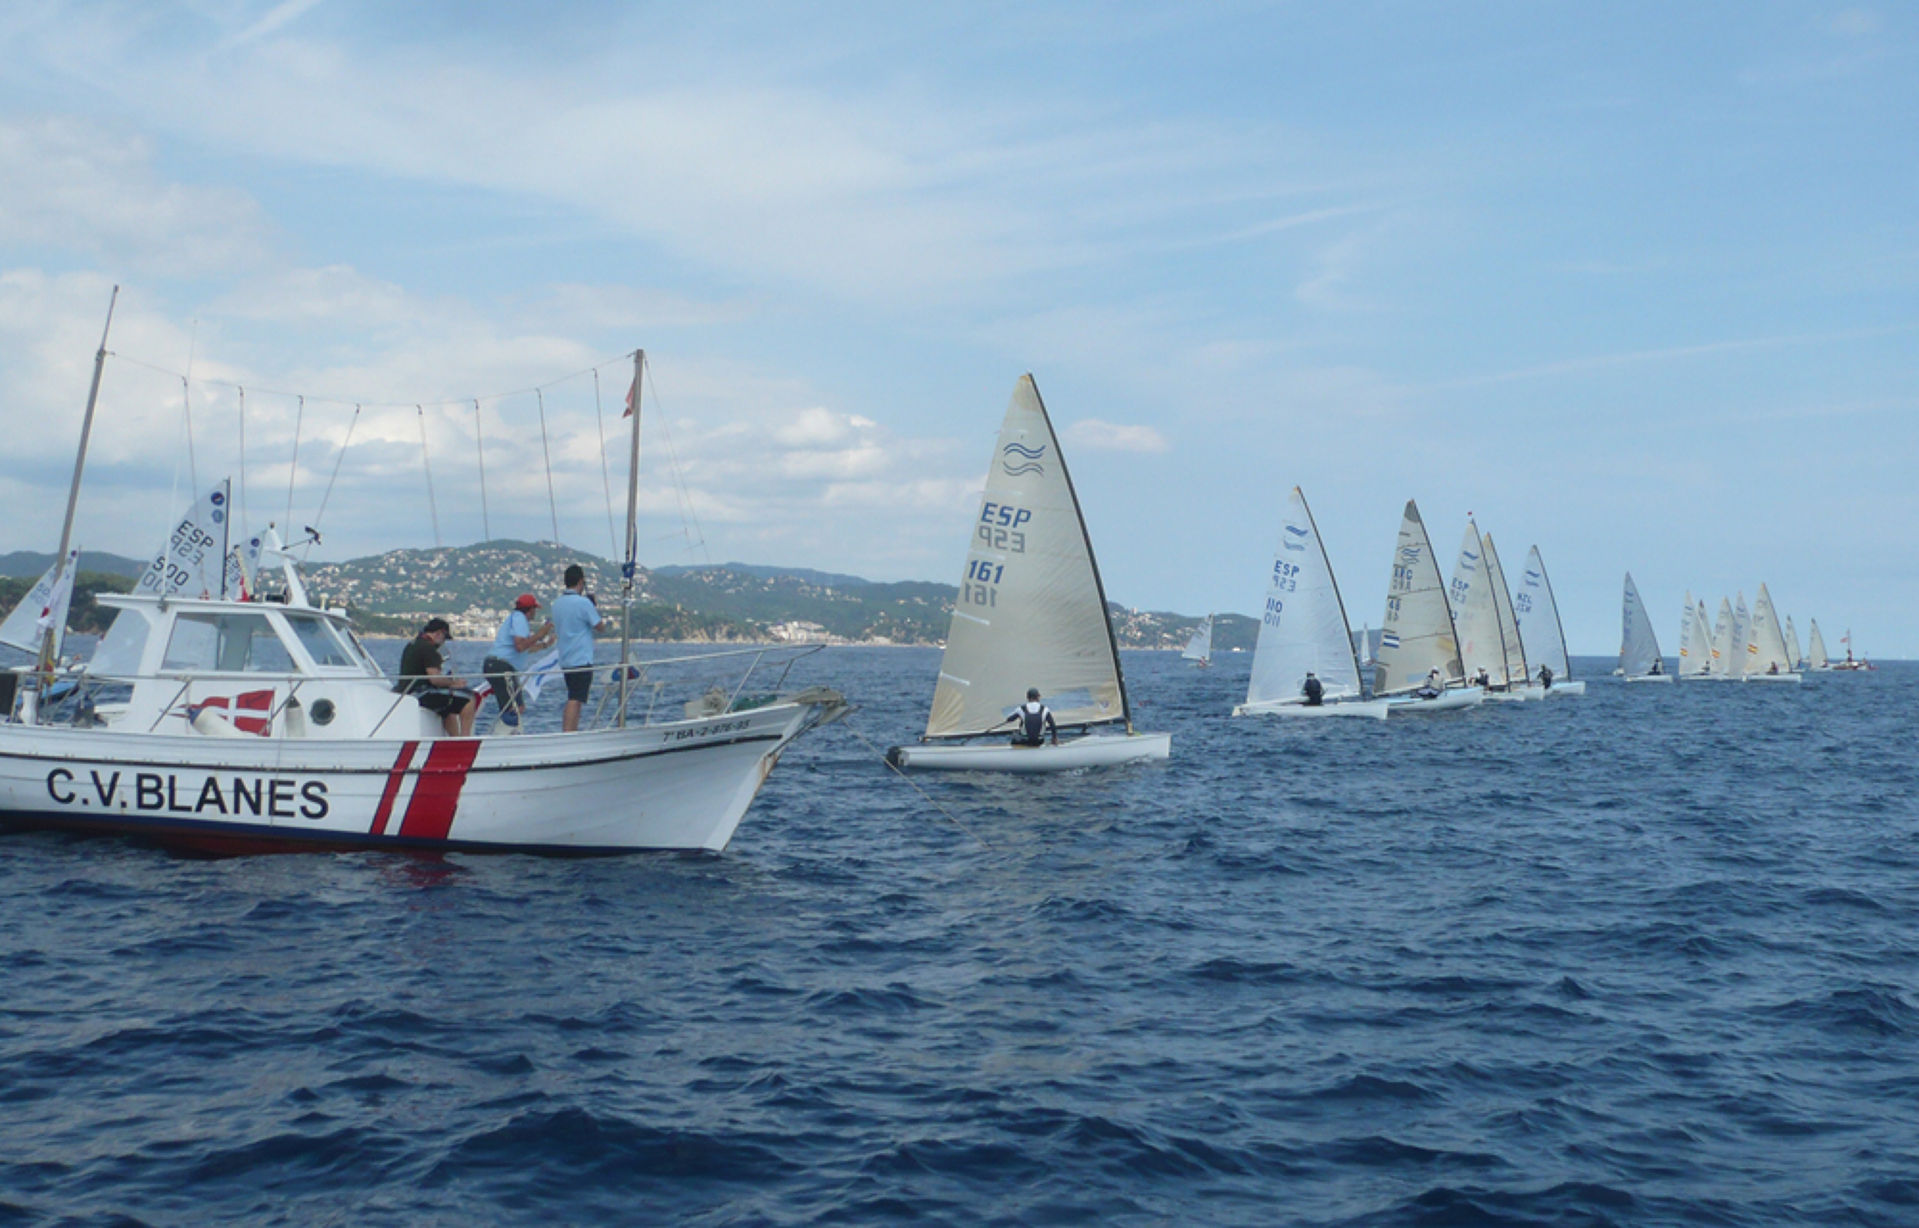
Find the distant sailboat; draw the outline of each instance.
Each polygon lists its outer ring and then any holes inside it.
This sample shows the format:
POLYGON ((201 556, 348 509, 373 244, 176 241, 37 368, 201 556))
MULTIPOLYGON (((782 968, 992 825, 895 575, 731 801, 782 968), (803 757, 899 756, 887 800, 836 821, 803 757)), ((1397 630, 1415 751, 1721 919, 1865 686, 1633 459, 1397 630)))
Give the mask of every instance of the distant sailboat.
POLYGON ((1430 712, 1477 705, 1484 699, 1481 688, 1467 685, 1445 586, 1427 532, 1414 501, 1407 501, 1395 549, 1374 681, 1374 696, 1392 698, 1392 712, 1430 712), (1443 690, 1432 698, 1420 695, 1435 671, 1443 690))
POLYGON ((1788 656, 1791 663, 1790 669, 1798 670, 1804 658, 1800 648, 1800 642, 1791 616, 1787 615, 1784 622, 1784 631, 1788 656))
POLYGON ((1054 431, 1030 374, 1017 382, 992 455, 980 508, 968 532, 969 550, 924 735, 918 744, 890 748, 887 761, 899 768, 1047 772, 1169 757, 1169 733, 1135 733, 1109 612, 1086 528, 1054 431), (1039 689, 1063 733, 1078 731, 1085 735, 1033 747, 1010 745, 1011 718, 1029 687, 1039 689), (1105 736, 1084 731, 1117 726, 1124 732, 1105 736))
POLYGON ((63 562, 57 560, 19 601, 0 625, 0 642, 30 654, 39 654, 51 638, 47 656, 58 659, 62 646, 80 551, 73 547, 63 562))
POLYGON ((1628 682, 1647 682, 1670 683, 1673 677, 1665 673, 1652 622, 1629 572, 1624 577, 1622 604, 1622 645, 1620 657, 1620 669, 1628 682))
POLYGON ((1714 621, 1710 646, 1710 663, 1706 675, 1717 680, 1723 680, 1730 677, 1734 661, 1733 642, 1733 630, 1734 616, 1730 601, 1722 596, 1721 605, 1714 621))
POLYGON ((1678 678, 1685 679, 1707 677, 1712 660, 1711 637, 1708 628, 1704 601, 1695 604, 1689 591, 1682 617, 1680 656, 1678 678))
POLYGON ((1209 613, 1194 632, 1182 653, 1182 659, 1192 662, 1199 668, 1208 668, 1211 664, 1213 629, 1213 615, 1209 613))
POLYGON ((1509 694, 1532 700, 1543 699, 1547 693, 1545 688, 1531 679, 1525 646, 1519 630, 1515 607, 1495 545, 1489 533, 1482 535, 1481 542, 1498 622, 1509 694))
POLYGON ((1755 600, 1748 632, 1743 677, 1743 681, 1799 682, 1802 676, 1794 671, 1777 614, 1765 584, 1761 583, 1755 600))
POLYGON ((1585 694, 1585 682, 1572 677, 1562 624, 1552 586, 1539 548, 1535 545, 1530 548, 1520 586, 1512 594, 1516 621, 1525 639, 1529 662, 1550 670, 1553 680, 1547 691, 1550 696, 1576 696, 1585 694))
POLYGON ((1384 699, 1366 700, 1349 625, 1332 567, 1302 491, 1296 486, 1291 493, 1272 566, 1245 703, 1234 708, 1233 715, 1387 717, 1388 703, 1384 699), (1304 692, 1307 677, 1317 678, 1321 686, 1320 703, 1309 703, 1304 692))
POLYGON ((1809 625, 1809 641, 1806 661, 1808 669, 1815 672, 1828 671, 1832 669, 1824 639, 1816 619, 1811 619, 1809 625))

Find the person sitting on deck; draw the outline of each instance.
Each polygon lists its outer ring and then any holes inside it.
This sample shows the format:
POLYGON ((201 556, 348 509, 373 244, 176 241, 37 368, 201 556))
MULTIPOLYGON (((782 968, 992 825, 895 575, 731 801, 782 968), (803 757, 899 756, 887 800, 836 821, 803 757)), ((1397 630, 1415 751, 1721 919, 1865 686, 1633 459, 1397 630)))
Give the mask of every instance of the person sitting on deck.
POLYGON ((1472 681, 1473 685, 1483 688, 1489 688, 1491 684, 1488 670, 1482 666, 1477 671, 1472 681))
POLYGON ((1444 681, 1439 671, 1435 668, 1430 670, 1424 682, 1416 692, 1420 699, 1437 699, 1444 689, 1444 681))
POLYGON ((442 648, 451 635, 449 623, 442 618, 435 617, 426 622, 421 633, 403 649, 400 662, 400 678, 395 690, 414 695, 420 707, 441 717, 444 730, 449 736, 466 737, 472 734, 476 706, 464 680, 444 673, 442 648))
POLYGON ((1046 734, 1050 732, 1052 743, 1058 746, 1058 733, 1055 719, 1050 709, 1041 701, 1039 688, 1028 688, 1027 702, 1001 723, 1019 722, 1020 727, 1012 739, 1012 746, 1037 747, 1043 745, 1046 734))
POLYGON ((1656 676, 1663 674, 1663 660, 1656 657, 1652 663, 1649 670, 1649 675, 1656 676))
POLYGON ((1539 679, 1544 689, 1550 690, 1553 684, 1554 674, 1549 666, 1542 664, 1539 671, 1539 679))
POLYGON ((1305 706, 1323 706, 1323 684, 1312 671, 1306 673, 1302 691, 1305 706))

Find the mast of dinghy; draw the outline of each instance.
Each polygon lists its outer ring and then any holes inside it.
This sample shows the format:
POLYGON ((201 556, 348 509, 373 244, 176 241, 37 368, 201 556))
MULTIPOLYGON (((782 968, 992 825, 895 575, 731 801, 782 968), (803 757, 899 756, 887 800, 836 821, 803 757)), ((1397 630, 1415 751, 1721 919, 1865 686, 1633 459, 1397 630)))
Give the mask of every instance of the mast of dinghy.
POLYGON ((632 418, 629 463, 625 556, 622 563, 622 599, 619 727, 625 728, 631 680, 630 658, 637 571, 637 513, 638 479, 641 454, 641 389, 644 366, 644 349, 634 351, 634 372, 629 401, 628 416, 632 418))
MULTIPOLYGON (((56 560, 63 567, 70 547, 78 499, 107 352, 106 345, 119 289, 116 284, 112 289, 108 311, 100 345, 97 351, 70 488, 56 560)), ((54 648, 58 629, 50 625, 43 634, 37 669, 44 680, 49 679, 54 665, 54 648)), ((75 561, 76 580, 78 568, 75 561)))

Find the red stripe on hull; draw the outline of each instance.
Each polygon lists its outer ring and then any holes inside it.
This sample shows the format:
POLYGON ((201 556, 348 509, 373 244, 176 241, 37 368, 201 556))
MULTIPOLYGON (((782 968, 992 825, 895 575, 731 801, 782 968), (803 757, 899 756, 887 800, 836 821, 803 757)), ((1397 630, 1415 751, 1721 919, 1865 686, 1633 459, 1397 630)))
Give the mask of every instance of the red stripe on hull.
POLYGON ((446 840, 452 824, 460 793, 481 744, 476 738, 434 743, 422 767, 399 832, 400 837, 433 840, 446 840))
POLYGON ((377 836, 384 835, 396 797, 408 767, 418 746, 418 741, 408 741, 403 744, 390 773, 370 829, 370 834, 377 836))

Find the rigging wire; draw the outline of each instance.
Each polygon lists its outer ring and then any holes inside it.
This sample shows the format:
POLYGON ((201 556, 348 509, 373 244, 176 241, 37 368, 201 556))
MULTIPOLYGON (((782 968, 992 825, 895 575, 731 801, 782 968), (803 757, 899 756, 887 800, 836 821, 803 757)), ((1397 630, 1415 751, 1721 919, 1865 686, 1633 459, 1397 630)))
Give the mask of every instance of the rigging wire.
POLYGON ((238 392, 238 433, 239 511, 243 533, 250 533, 247 509, 245 421, 245 387, 236 385, 238 392))
POLYGON ((198 484, 191 411, 190 377, 197 341, 197 318, 190 333, 189 349, 186 370, 180 375, 183 391, 183 406, 188 454, 190 483, 197 499, 198 484))
POLYGON ((315 518, 314 528, 317 530, 323 520, 326 507, 338 476, 345 453, 350 446, 352 435, 362 408, 355 404, 353 416, 350 420, 348 430, 336 458, 334 467, 315 518))
POLYGON ((303 424, 305 397, 299 395, 296 413, 296 426, 293 442, 285 517, 283 522, 291 532, 293 498, 301 433, 303 424))
POLYGON ((710 566, 712 559, 707 550, 702 527, 699 522, 684 471, 678 460, 656 382, 652 379, 650 365, 645 374, 653 390, 654 420, 658 425, 666 446, 674 477, 676 497, 681 506, 683 521, 682 537, 686 536, 687 521, 690 522, 691 536, 687 538, 689 547, 696 547, 710 566))
POLYGON ((487 508, 481 410, 480 400, 476 397, 473 401, 475 426, 476 452, 478 461, 479 483, 483 524, 483 540, 491 541, 490 524, 487 508))
POLYGON ((949 810, 932 797, 906 774, 902 769, 887 760, 884 753, 843 716, 838 724, 879 757, 888 768, 930 805, 963 833, 978 843, 982 848, 990 850, 993 846, 965 825, 949 810))
POLYGON ((549 503, 553 532, 552 540, 554 544, 561 544, 557 521, 557 505, 555 500, 546 419, 544 411, 543 390, 535 389, 538 407, 546 481, 549 495, 549 503))
POLYGON ((610 483, 599 372, 597 368, 593 372, 594 394, 601 466, 606 507, 607 525, 609 537, 609 557, 618 556, 618 544, 614 526, 614 514, 610 483))
POLYGON ((426 425, 423 406, 415 405, 419 421, 423 462, 436 548, 443 546, 437 516, 437 502, 434 491, 428 450, 426 425))

